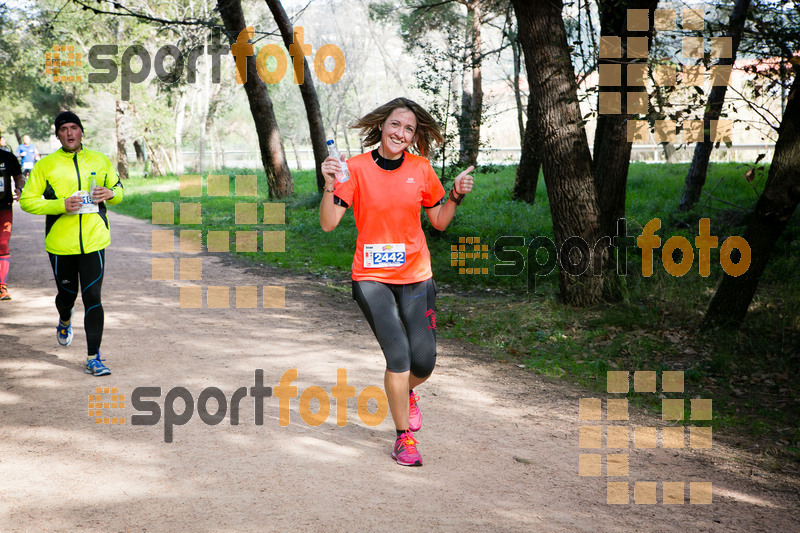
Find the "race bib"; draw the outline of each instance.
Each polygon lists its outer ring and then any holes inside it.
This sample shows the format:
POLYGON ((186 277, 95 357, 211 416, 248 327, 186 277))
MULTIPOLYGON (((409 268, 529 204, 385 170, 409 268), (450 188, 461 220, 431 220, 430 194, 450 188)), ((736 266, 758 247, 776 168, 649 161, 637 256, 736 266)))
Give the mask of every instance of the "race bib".
POLYGON ((23 162, 22 167, 23 170, 32 170, 34 166, 34 162, 28 161, 27 162, 23 162))
POLYGON ((90 194, 84 191, 77 191, 72 196, 80 196, 81 200, 81 204, 79 210, 74 214, 78 214, 99 213, 99 206, 93 202, 90 194))
POLYGON ((364 268, 389 268, 402 266, 405 262, 406 256, 404 244, 366 244, 364 247, 364 268))

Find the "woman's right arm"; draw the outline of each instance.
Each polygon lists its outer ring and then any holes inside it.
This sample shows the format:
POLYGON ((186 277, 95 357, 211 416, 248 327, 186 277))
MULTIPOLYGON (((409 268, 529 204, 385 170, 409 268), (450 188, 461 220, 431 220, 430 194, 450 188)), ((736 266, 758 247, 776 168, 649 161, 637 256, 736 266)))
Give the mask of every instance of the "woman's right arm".
POLYGON ((342 206, 334 204, 334 196, 333 192, 336 178, 335 173, 342 171, 339 162, 334 158, 329 156, 322 164, 321 168, 325 183, 320 208, 320 224, 324 232, 329 232, 335 229, 347 209, 342 206))

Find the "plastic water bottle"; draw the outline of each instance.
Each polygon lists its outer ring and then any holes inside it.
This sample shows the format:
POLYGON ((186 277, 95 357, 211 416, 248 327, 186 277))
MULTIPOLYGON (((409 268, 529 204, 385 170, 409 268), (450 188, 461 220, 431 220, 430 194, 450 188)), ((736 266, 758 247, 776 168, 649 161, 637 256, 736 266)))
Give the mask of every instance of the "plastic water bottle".
POLYGON ((345 182, 350 179, 349 170, 346 163, 341 156, 340 152, 338 150, 335 145, 334 140, 328 140, 327 143, 329 154, 330 155, 338 160, 340 164, 341 168, 341 172, 342 176, 336 179, 340 182, 345 182))
POLYGON ((90 176, 89 189, 89 197, 92 203, 96 203, 95 202, 93 198, 94 190, 97 186, 96 172, 92 171, 90 176))

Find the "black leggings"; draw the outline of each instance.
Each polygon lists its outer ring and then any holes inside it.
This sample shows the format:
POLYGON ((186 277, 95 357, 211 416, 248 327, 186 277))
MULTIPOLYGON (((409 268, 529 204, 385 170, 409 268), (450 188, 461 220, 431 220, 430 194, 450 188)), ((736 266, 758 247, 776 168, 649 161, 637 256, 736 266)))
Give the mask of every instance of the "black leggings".
POLYGON ((97 355, 101 343, 104 324, 104 313, 101 301, 101 292, 104 270, 104 249, 86 254, 68 255, 49 254, 50 260, 58 290, 55 302, 61 320, 66 323, 70 320, 73 307, 78 294, 79 282, 82 299, 85 311, 84 320, 84 325, 87 341, 88 355, 97 355))
POLYGON ((372 329, 384 353, 388 370, 397 373, 409 371, 416 377, 425 378, 431 374, 434 368, 436 359, 435 284, 431 278, 422 282, 403 285, 388 284, 374 281, 353 281, 353 297, 360 307, 372 329))

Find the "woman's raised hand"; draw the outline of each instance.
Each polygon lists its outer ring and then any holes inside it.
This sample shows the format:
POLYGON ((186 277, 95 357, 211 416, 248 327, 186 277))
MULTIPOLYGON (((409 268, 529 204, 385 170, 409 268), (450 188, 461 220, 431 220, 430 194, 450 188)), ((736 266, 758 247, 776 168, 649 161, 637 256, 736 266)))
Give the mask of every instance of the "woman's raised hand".
POLYGON ((462 172, 455 178, 454 185, 454 189, 456 194, 463 195, 468 193, 472 190, 474 181, 473 177, 469 173, 474 170, 474 166, 471 166, 462 172))

